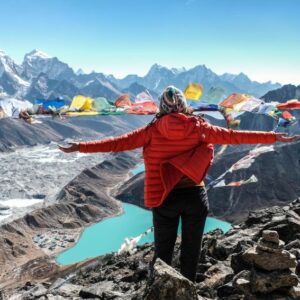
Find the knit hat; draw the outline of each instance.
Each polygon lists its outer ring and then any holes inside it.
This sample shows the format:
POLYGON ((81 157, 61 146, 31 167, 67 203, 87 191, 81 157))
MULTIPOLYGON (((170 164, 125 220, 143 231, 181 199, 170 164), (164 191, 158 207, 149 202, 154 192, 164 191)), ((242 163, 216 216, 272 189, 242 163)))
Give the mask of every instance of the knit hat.
POLYGON ((185 97, 181 90, 173 86, 168 86, 163 92, 160 97, 160 105, 159 109, 161 114, 166 114, 174 112, 182 113, 186 112, 187 106, 186 98, 185 97))

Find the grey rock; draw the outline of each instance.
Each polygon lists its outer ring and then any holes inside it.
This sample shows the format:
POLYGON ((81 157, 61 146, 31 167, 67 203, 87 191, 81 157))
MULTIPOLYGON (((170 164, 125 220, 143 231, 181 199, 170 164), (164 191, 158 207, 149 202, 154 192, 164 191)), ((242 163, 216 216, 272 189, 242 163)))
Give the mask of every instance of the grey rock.
POLYGON ((288 223, 293 231, 293 232, 298 233, 300 232, 300 220, 299 218, 289 217, 287 219, 288 223))
POLYGON ((247 295, 251 294, 251 281, 250 283, 251 277, 251 272, 246 270, 239 272, 233 279, 232 282, 233 287, 234 287, 245 295, 247 295))
POLYGON ((285 215, 282 215, 278 216, 273 216, 271 222, 274 223, 279 223, 277 224, 284 222, 286 220, 286 216, 285 215))
POLYGON ((242 241, 238 243, 238 248, 237 246, 238 251, 237 253, 233 253, 231 256, 231 261, 230 259, 231 267, 235 274, 236 274, 243 270, 252 268, 251 267, 251 264, 246 263, 242 258, 242 254, 248 249, 254 246, 255 244, 252 240, 251 243, 242 241))
POLYGON ((244 251, 241 251, 241 252, 234 254, 231 257, 231 267, 233 270, 235 274, 237 274, 242 271, 245 270, 251 269, 252 265, 251 264, 246 262, 243 258, 243 255, 244 251))
POLYGON ((294 249, 294 248, 288 251, 295 256, 297 260, 300 260, 300 249, 294 249))
MULTIPOLYGON (((222 299, 225 297, 230 297, 230 296, 239 294, 239 291, 233 286, 232 282, 230 282, 226 284, 221 286, 217 289, 217 296, 222 299)), ((238 296, 241 297, 241 295, 238 296)))
POLYGON ((286 245, 285 248, 287 250, 291 250, 293 248, 300 249, 300 240, 298 239, 295 240, 286 245))
POLYGON ((64 284, 56 289, 56 293, 62 296, 68 297, 72 297, 79 296, 79 293, 82 288, 82 286, 72 284, 68 283, 64 284))
POLYGON ((272 292, 281 288, 288 287, 297 286, 298 282, 298 279, 296 275, 289 270, 279 271, 267 272, 254 271, 254 269, 251 273, 251 291, 254 293, 268 293, 272 292))
POLYGON ((213 289, 217 288, 219 286, 226 284, 229 280, 233 278, 233 270, 228 266, 223 263, 225 262, 219 262, 208 269, 205 273, 205 274, 208 278, 205 279, 203 283, 207 287, 205 288, 213 289))
POLYGON ((293 299, 298 300, 300 299, 300 284, 296 285, 298 286, 293 286, 289 291, 288 293, 293 299))
POLYGON ((270 271, 277 270, 282 270, 295 267, 296 265, 296 260, 295 256, 289 253, 288 251, 284 250, 280 253, 270 253, 262 251, 255 247, 247 250, 243 253, 242 257, 244 261, 255 266, 264 270, 270 271))
POLYGON ((278 243, 276 243, 264 240, 263 238, 260 238, 258 242, 257 248, 260 250, 273 253, 281 253, 285 243, 282 241, 280 239, 278 243))
POLYGON ((287 216, 289 216, 294 218, 300 220, 300 218, 299 214, 294 211, 290 209, 289 210, 287 213, 287 216))
POLYGON ((40 297, 47 294, 47 288, 42 284, 38 283, 33 287, 23 294, 23 298, 26 299, 32 299, 40 297))
POLYGON ((104 281, 91 285, 92 286, 82 288, 79 293, 79 296, 85 299, 88 298, 112 299, 116 298, 117 297, 122 297, 124 294, 120 292, 115 290, 116 289, 116 285, 111 281, 104 281))
POLYGON ((287 243, 293 238, 294 234, 291 230, 289 224, 280 224, 269 227, 269 224, 267 225, 268 229, 277 231, 280 237, 280 239, 287 243))
POLYGON ((56 289, 63 285, 66 281, 66 279, 61 278, 57 278, 51 285, 49 288, 49 291, 51 291, 56 289))
POLYGON ((151 286, 147 290, 145 295, 144 300, 171 300, 169 299, 178 300, 198 300, 196 288, 194 284, 171 267, 169 266, 161 260, 157 259, 154 265, 154 280, 151 286))
POLYGON ((214 258, 220 260, 224 260, 228 258, 228 256, 234 253, 240 252, 240 244, 241 242, 250 244, 254 244, 253 240, 253 236, 257 233, 258 230, 241 230, 235 234, 231 235, 227 234, 213 240, 215 242, 211 242, 208 249, 208 253, 214 258))
POLYGON ((262 237, 264 241, 275 243, 275 244, 279 244, 279 236, 277 232, 277 231, 268 230, 264 230, 262 233, 262 237))

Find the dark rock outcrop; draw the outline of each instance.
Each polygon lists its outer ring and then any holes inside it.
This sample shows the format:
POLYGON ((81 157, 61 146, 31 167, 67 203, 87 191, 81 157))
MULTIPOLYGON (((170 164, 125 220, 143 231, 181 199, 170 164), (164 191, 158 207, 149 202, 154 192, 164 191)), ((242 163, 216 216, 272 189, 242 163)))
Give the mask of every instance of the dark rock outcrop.
POLYGON ((261 98, 267 102, 272 101, 284 102, 288 100, 295 99, 296 99, 300 100, 300 85, 297 86, 290 84, 286 85, 285 85, 277 89, 272 90, 268 92, 263 96, 261 98))
POLYGON ((168 299, 179 300, 198 300, 196 288, 194 284, 190 281, 184 277, 174 269, 159 259, 157 259, 154 265, 153 275, 154 279, 145 294, 144 300, 164 300, 168 299))

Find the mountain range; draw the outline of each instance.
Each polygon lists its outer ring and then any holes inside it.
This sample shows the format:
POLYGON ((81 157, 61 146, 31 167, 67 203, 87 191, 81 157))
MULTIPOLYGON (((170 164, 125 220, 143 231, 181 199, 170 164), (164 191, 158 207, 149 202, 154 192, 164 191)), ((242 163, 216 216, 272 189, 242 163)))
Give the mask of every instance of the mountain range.
POLYGON ((81 69, 76 72, 67 64, 61 61, 56 57, 52 57, 41 51, 35 49, 24 56, 24 60, 20 65, 14 62, 4 51, 0 50, 0 94, 2 97, 6 95, 20 99, 25 99, 33 102, 36 98, 42 98, 46 99, 62 97, 69 102, 75 95, 82 94, 93 97, 101 96, 113 100, 121 94, 126 93, 133 97, 138 93, 146 89, 156 98, 167 85, 174 85, 183 90, 189 82, 201 83, 204 89, 203 99, 207 96, 218 91, 219 97, 225 97, 234 92, 247 93, 259 97, 270 91, 281 87, 280 83, 273 83, 269 82, 261 83, 250 80, 243 72, 237 75, 226 73, 220 76, 215 73, 204 65, 198 65, 191 69, 179 68, 181 69, 169 68, 155 64, 150 69, 148 73, 143 77, 136 75, 129 75, 122 79, 117 79, 112 75, 108 75, 98 72, 92 72, 86 75, 81 69))

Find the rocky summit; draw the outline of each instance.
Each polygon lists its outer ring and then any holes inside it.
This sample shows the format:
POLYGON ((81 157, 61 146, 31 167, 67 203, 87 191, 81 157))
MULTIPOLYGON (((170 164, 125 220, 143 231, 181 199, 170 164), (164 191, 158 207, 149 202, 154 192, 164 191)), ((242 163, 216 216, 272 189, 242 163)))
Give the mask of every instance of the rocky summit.
POLYGON ((224 299, 230 300, 239 299, 263 300, 300 299, 300 197, 284 207, 275 206, 270 208, 251 212, 245 221, 237 225, 225 234, 220 230, 215 230, 205 235, 203 241, 203 246, 199 261, 196 282, 192 283, 179 273, 180 238, 178 238, 175 249, 173 264, 169 266, 159 259, 153 262, 153 244, 140 245, 135 253, 118 255, 113 253, 69 266, 62 271, 48 278, 46 273, 44 279, 37 282, 29 282, 20 286, 15 285, 2 290, 0 295, 0 299, 124 299, 168 300, 173 299, 183 300, 224 299))

